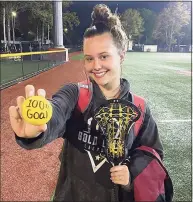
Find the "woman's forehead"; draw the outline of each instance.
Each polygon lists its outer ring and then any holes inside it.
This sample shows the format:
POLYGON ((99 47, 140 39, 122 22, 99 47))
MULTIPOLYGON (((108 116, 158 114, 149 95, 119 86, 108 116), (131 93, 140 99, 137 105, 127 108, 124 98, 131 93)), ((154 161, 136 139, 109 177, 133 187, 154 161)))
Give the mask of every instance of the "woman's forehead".
POLYGON ((84 54, 88 54, 88 55, 92 53, 94 54, 95 53, 107 52, 111 52, 115 50, 116 50, 116 48, 113 41, 112 37, 109 33, 105 33, 105 34, 95 36, 84 39, 83 50, 84 50, 84 54))

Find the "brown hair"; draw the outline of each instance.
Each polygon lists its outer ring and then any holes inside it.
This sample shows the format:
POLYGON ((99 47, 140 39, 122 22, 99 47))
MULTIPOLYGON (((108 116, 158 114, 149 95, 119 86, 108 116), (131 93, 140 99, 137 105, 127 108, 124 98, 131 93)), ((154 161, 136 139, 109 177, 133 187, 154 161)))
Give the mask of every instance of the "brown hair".
POLYGON ((125 51, 127 50, 127 46, 128 40, 127 36, 122 26, 121 22, 119 18, 116 14, 113 14, 109 8, 106 5, 102 4, 97 4, 93 9, 93 11, 91 15, 92 22, 91 26, 87 29, 86 30, 84 34, 84 38, 87 38, 102 34, 108 32, 106 33, 111 33, 112 36, 115 44, 117 48, 121 51, 125 51))

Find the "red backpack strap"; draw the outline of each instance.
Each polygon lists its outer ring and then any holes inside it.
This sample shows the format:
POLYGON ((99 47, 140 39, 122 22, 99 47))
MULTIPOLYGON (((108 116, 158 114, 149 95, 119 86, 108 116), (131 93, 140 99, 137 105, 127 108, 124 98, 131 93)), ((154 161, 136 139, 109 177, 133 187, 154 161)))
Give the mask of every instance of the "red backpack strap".
POLYGON ((139 150, 145 151, 150 153, 154 156, 162 163, 161 157, 160 156, 156 151, 156 150, 150 147, 146 146, 144 146, 144 145, 137 148, 139 150))
POLYGON ((92 94, 93 92, 92 87, 92 83, 88 80, 83 81, 78 83, 79 92, 78 103, 77 105, 81 112, 84 113, 88 107, 90 102, 92 98, 92 94))
POLYGON ((141 113, 141 115, 137 122, 134 125, 134 132, 135 136, 137 136, 142 125, 144 121, 145 115, 145 111, 146 107, 145 104, 145 100, 143 98, 132 93, 131 92, 132 98, 132 100, 133 104, 137 106, 141 113))

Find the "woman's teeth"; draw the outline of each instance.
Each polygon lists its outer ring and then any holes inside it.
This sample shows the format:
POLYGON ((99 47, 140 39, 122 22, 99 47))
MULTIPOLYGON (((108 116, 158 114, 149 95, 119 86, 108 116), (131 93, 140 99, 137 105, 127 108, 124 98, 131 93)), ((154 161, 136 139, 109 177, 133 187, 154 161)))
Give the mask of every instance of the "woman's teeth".
POLYGON ((103 73, 94 73, 95 76, 99 78, 103 77, 104 76, 106 72, 101 72, 103 73))

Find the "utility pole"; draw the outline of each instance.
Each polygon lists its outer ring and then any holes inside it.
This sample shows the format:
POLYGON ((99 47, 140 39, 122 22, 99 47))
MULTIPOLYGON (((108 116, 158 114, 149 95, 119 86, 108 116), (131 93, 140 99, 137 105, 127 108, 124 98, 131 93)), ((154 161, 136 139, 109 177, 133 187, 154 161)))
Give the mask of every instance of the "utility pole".
POLYGON ((14 51, 16 51, 15 40, 15 19, 17 14, 15 13, 17 12, 12 11, 12 33, 13 37, 12 35, 13 39, 13 45, 14 51))
POLYGON ((53 0, 53 18, 54 34, 54 48, 64 48, 63 41, 63 24, 62 7, 62 1, 53 0))

